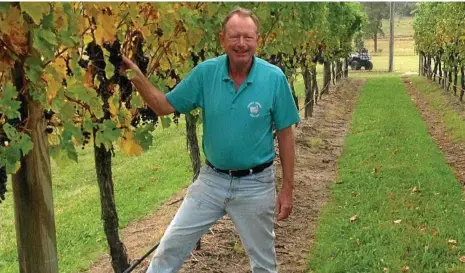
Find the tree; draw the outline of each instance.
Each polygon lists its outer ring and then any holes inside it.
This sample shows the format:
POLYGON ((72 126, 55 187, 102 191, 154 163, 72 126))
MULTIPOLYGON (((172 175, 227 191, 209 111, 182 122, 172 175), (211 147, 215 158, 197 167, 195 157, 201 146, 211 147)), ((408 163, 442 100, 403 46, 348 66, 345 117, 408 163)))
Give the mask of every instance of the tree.
POLYGON ((382 20, 389 18, 389 6, 388 2, 364 2, 363 5, 365 9, 367 16, 367 23, 364 31, 368 38, 372 38, 374 42, 374 51, 376 52, 378 51, 377 42, 379 35, 383 35, 384 37, 384 33, 382 30, 382 20))

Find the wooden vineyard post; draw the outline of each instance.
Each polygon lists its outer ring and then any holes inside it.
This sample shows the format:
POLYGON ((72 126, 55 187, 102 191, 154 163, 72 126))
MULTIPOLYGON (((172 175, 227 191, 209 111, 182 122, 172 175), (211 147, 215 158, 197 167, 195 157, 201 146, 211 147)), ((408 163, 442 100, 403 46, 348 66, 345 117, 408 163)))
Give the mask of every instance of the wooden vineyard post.
POLYGON ((19 265, 20 273, 58 273, 56 234, 54 216, 54 212, 51 177, 51 170, 48 147, 48 142, 45 130, 46 126, 43 116, 43 109, 41 105, 29 98, 26 98, 29 117, 27 129, 34 145, 32 150, 25 156, 21 158, 21 166, 16 173, 12 176, 15 216, 15 222, 19 265))

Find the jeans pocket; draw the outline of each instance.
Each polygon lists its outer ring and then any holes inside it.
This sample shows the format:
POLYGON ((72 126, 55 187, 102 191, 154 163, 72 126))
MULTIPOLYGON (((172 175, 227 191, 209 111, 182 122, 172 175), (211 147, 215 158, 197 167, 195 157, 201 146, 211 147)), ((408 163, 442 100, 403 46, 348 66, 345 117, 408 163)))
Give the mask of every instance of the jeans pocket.
POLYGON ((253 179, 261 183, 273 183, 275 179, 275 171, 273 166, 271 166, 259 173, 253 174, 252 175, 253 179))

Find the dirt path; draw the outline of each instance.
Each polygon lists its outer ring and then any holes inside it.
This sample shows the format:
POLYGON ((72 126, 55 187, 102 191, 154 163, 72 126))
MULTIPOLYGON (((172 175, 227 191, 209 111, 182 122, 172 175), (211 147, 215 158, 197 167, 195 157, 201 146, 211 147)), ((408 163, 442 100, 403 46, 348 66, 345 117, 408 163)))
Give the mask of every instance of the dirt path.
MULTIPOLYGON (((297 273, 305 271, 308 252, 313 242, 313 236, 321 208, 329 197, 329 185, 335 180, 337 173, 337 166, 336 161, 341 153, 344 140, 359 91, 364 82, 360 79, 348 79, 336 90, 331 90, 329 95, 324 96, 315 109, 313 117, 302 122, 296 130, 295 200, 293 213, 290 219, 276 224, 276 245, 280 273, 297 273)), ((248 257, 241 246, 240 240, 229 217, 225 217, 212 227, 210 232, 202 237, 202 250, 193 253, 185 263, 180 273, 202 272, 217 273, 222 272, 235 273, 250 272, 248 257)), ((138 258, 157 242, 177 209, 184 194, 184 190, 162 205, 158 211, 142 220, 127 227, 122 234, 127 248, 132 258, 138 258)), ((108 255, 95 264, 89 272, 94 273, 112 273, 108 255)), ((151 256, 132 272, 140 273, 145 272, 151 256)), ((281 170, 279 158, 276 162, 278 189, 281 182, 281 170)))
MULTIPOLYGON (((409 91, 410 96, 421 113, 428 127, 429 132, 432 137, 445 156, 447 162, 455 171, 457 179, 465 186, 465 157, 463 156, 465 151, 465 144, 452 142, 450 133, 448 133, 445 127, 443 118, 441 114, 431 106, 427 98, 420 92, 416 90, 416 89, 407 77, 403 77, 402 79, 409 91)), ((442 97, 444 95, 451 106, 460 116, 465 117, 465 107, 456 101, 452 102, 451 99, 457 100, 456 96, 450 99, 451 95, 441 93, 442 97)))

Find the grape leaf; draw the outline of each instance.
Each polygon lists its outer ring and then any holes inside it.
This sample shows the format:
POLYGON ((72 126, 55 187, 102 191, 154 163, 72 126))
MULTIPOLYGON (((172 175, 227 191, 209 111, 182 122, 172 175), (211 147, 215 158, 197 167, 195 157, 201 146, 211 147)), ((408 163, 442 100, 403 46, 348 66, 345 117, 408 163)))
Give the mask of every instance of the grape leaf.
POLYGON ((39 25, 45 13, 48 13, 50 9, 49 4, 44 2, 20 2, 20 6, 22 11, 26 12, 32 19, 36 25, 39 25))
POLYGON ((116 26, 115 17, 110 15, 100 13, 98 16, 98 26, 96 31, 95 32, 95 38, 97 43, 99 44, 103 44, 104 42, 108 42, 113 43, 116 37, 116 26))
POLYGON ((162 128, 164 129, 169 128, 172 121, 170 117, 166 116, 164 116, 160 117, 160 119, 162 124, 162 128))
POLYGON ((0 2, 0 12, 3 13, 7 13, 9 9, 10 3, 8 2, 0 2))
POLYGON ((140 144, 144 151, 148 150, 150 146, 151 146, 153 141, 153 137, 152 133, 155 129, 154 125, 152 124, 148 124, 148 125, 141 127, 136 128, 135 135, 134 137, 139 144, 140 144))
POLYGON ((0 112, 4 113, 7 117, 11 118, 15 118, 20 117, 19 109, 21 105, 21 102, 16 100, 17 95, 17 91, 15 87, 10 83, 7 83, 4 88, 3 91, 3 96, 0 100, 0 112))
POLYGON ((125 155, 132 156, 136 156, 140 155, 143 151, 142 147, 134 140, 134 136, 132 131, 127 130, 124 134, 123 138, 120 139, 120 146, 122 151, 125 155))

